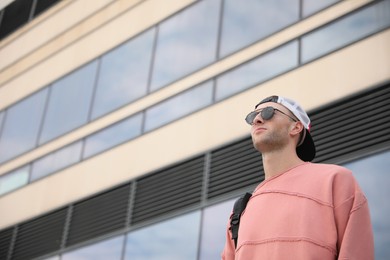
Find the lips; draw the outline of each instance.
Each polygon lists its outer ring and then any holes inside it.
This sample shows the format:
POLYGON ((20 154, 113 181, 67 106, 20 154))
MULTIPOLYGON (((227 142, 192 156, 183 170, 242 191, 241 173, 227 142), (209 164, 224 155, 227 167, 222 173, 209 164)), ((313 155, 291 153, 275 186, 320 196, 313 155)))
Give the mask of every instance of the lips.
POLYGON ((253 133, 254 134, 265 131, 266 130, 268 130, 266 128, 262 127, 258 127, 256 128, 252 131, 253 133))

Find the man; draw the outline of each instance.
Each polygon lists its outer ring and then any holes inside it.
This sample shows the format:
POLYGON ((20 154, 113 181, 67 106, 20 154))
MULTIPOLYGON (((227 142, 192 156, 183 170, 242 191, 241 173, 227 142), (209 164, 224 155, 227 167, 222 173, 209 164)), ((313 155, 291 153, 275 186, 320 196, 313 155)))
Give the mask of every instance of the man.
POLYGON ((374 259, 373 236, 367 200, 350 171, 340 166, 332 165, 311 163, 315 156, 315 146, 310 134, 310 119, 304 110, 294 101, 283 97, 271 96, 261 101, 246 118, 247 123, 252 125, 251 134, 254 146, 262 155, 265 179, 254 191, 241 215, 238 233, 237 248, 232 238, 231 230, 228 226, 226 243, 222 255, 222 259, 234 259, 239 260, 262 259, 268 260, 289 259, 297 260, 314 259, 326 260, 331 259, 361 259, 367 260, 374 259))

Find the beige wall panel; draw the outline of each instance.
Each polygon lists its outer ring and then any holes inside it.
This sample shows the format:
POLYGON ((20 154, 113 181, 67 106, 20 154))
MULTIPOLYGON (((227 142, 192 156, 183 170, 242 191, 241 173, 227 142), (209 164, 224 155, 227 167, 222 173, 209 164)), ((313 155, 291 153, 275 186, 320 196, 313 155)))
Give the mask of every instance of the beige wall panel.
POLYGON ((8 66, 12 64, 25 55, 59 35, 63 33, 70 28, 76 25, 89 16, 101 8, 113 1, 114 0, 95 0, 92 5, 90 1, 72 1, 66 0, 69 4, 57 12, 56 14, 49 17, 35 26, 4 46, 0 47, 0 72, 8 66))
POLYGON ((63 206, 90 195, 127 181, 144 174, 186 159, 245 136, 249 134, 249 128, 245 123, 243 118, 261 98, 274 94, 284 95, 296 99, 308 110, 318 107, 330 102, 384 82, 390 81, 390 63, 389 59, 390 29, 361 42, 360 42, 317 61, 267 82, 183 119, 152 132, 100 155, 96 156, 63 171, 36 182, 0 198, 0 229, 34 217, 63 206))
POLYGON ((0 89, 0 109, 10 105, 19 99, 29 94, 34 92, 80 66, 92 60, 133 36, 152 26, 173 13, 195 1, 193 0, 171 0, 167 1, 153 0, 148 0, 139 5, 122 15, 81 39, 68 48, 64 49, 42 62, 27 71, 22 75, 17 77, 10 81, 0 89))
MULTIPOLYGON (((97 12, 63 33, 34 50, 3 70, 0 74, 0 85, 4 84, 8 81, 22 73, 42 61, 61 50, 62 49, 67 47, 101 26, 118 16, 127 11, 142 0, 123 0, 121 1, 116 1, 97 12)), ((83 3, 87 3, 85 0, 83 3)))

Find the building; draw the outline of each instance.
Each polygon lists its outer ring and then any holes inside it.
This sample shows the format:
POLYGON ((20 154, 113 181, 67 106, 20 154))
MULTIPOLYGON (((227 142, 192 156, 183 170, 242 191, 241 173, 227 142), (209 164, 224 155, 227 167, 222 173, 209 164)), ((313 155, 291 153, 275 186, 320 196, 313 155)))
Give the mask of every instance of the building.
POLYGON ((374 227, 377 259, 388 259, 390 255, 390 209, 386 200, 389 196, 390 175, 386 171, 390 165, 390 1, 356 0, 246 0, 93 0, 56 1, 32 0, 2 0, 0 6, 0 259, 218 259, 224 242, 227 221, 234 199, 245 191, 252 189, 263 180, 261 158, 253 149, 244 117, 261 98, 274 94, 290 97, 300 102, 312 117, 312 134, 318 150, 315 161, 341 164, 351 169, 368 197, 374 227))

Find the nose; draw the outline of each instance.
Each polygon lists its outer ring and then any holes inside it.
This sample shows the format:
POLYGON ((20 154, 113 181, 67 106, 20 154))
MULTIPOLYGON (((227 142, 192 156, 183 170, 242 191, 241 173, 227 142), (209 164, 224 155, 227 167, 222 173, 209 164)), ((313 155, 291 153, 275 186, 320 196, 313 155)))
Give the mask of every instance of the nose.
POLYGON ((253 125, 258 124, 260 124, 264 122, 262 118, 260 113, 258 114, 257 114, 253 121, 253 125))

